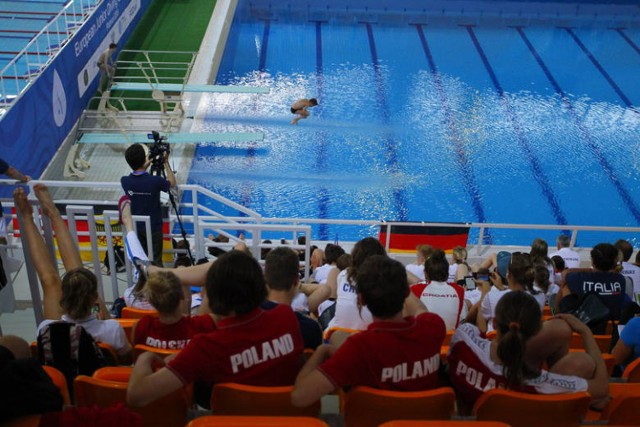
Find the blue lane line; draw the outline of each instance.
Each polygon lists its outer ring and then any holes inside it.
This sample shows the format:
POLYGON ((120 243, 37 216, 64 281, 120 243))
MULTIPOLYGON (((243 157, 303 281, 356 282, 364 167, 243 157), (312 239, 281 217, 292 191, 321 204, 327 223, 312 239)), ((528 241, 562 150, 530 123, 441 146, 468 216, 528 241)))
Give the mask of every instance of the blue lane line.
POLYGON ((482 61, 507 112, 508 118, 516 134, 519 146, 524 153, 533 171, 533 176, 540 187, 543 194, 552 211, 554 217, 557 224, 567 224, 567 220, 555 195, 549 180, 546 175, 542 166, 525 135, 525 133, 517 119, 517 115, 513 106, 506 95, 493 69, 489 60, 473 30, 473 25, 465 26, 482 61))
MULTIPOLYGON (((322 27, 323 21, 315 21, 316 37, 316 78, 317 92, 320 104, 322 104, 324 97, 324 87, 322 35, 322 27)), ((315 171, 326 171, 327 155, 327 149, 326 145, 327 137, 327 132, 321 129, 318 134, 318 143, 316 145, 315 171)), ((318 206, 318 218, 323 219, 328 218, 329 190, 325 187, 321 187, 317 196, 318 206)), ((327 223, 318 225, 318 236, 320 240, 329 240, 329 232, 327 223)))
POLYGON ((516 29, 536 61, 551 84, 556 92, 561 98, 563 104, 574 120, 582 139, 586 141, 589 147, 596 158, 605 174, 613 184, 623 201, 625 205, 640 225, 640 211, 622 182, 618 178, 613 168, 582 123, 580 116, 575 110, 571 102, 555 79, 535 48, 526 35, 522 27, 516 27, 516 29))
POLYGON ((446 123, 450 140, 454 143, 457 160, 465 186, 469 194, 477 220, 482 223, 487 222, 482 203, 482 199, 478 185, 469 159, 456 124, 447 95, 434 59, 425 36, 422 24, 410 24, 415 26, 433 78, 443 109, 446 123))
POLYGON ((582 42, 577 36, 571 28, 567 27, 561 27, 573 38, 576 43, 589 59, 607 81, 620 98, 625 104, 628 108, 633 108, 633 104, 629 99, 622 91, 612 78, 593 55, 582 42))
POLYGON ((634 41, 629 38, 624 32, 624 28, 615 28, 615 31, 619 33, 621 36, 636 52, 636 53, 640 54, 640 47, 638 47, 638 45, 634 43, 634 41))
POLYGON ((259 72, 264 72, 266 69, 266 58, 268 46, 269 37, 270 29, 270 20, 265 20, 265 25, 263 35, 258 68, 259 72))
MULTIPOLYGON (((376 95, 378 102, 382 107, 383 120, 387 125, 390 121, 390 114, 386 95, 384 79, 379 61, 372 26, 370 22, 360 22, 365 24, 367 32, 374 73, 376 95)), ((391 134, 387 134, 383 139, 387 160, 387 166, 392 173, 396 173, 400 171, 397 154, 396 142, 391 134)), ((393 192, 396 212, 397 212, 397 221, 408 221, 408 213, 404 189, 400 188, 394 188, 393 192)))
MULTIPOLYGON (((266 69, 266 59, 267 55, 270 30, 270 20, 265 20, 265 24, 260 52, 258 68, 259 72, 264 72, 266 69)), ((242 187, 240 199, 240 204, 247 207, 251 207, 253 192, 253 187, 247 183, 242 187)), ((251 166, 257 154, 256 145, 252 144, 247 147, 246 159, 246 163, 249 168, 251 166)))

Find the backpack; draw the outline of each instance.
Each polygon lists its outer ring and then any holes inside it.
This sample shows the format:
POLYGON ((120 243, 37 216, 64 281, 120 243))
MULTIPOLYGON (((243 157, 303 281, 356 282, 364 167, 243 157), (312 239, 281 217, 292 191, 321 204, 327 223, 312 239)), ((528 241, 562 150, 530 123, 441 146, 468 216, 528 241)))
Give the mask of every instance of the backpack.
POLYGON ((73 392, 73 379, 78 375, 84 375, 91 376, 97 369, 107 365, 107 361, 102 351, 92 336, 81 326, 71 322, 57 321, 46 325, 39 333, 37 339, 38 358, 41 364, 55 367, 64 374, 71 393, 73 392))
MULTIPOLYGON (((119 273, 126 271, 125 260, 125 256, 123 247, 119 245, 114 245, 113 250, 114 250, 115 268, 116 272, 119 273)), ((108 255, 108 251, 104 257, 103 264, 107 270, 107 274, 111 273, 110 263, 108 255)))
POLYGON ((579 296, 572 294, 565 296, 560 302, 560 312, 572 314, 588 326, 594 334, 605 334, 607 324, 610 319, 610 310, 600 297, 597 292, 591 291, 579 296))

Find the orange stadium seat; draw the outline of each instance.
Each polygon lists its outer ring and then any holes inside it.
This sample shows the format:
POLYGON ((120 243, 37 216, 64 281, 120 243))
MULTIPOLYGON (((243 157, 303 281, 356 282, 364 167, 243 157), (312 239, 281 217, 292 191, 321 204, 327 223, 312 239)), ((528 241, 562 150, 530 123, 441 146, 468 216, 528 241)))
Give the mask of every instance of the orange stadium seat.
POLYGON ((591 400, 590 395, 586 392, 549 395, 543 395, 524 393, 500 389, 493 389, 482 394, 474 406, 473 413, 479 421, 498 421, 519 427, 566 427, 579 426, 587 411, 591 400))
POLYGON ((178 353, 181 350, 166 349, 162 349, 141 344, 135 345, 133 350, 134 354, 134 363, 142 353, 147 352, 151 352, 156 354, 163 358, 170 355, 178 353))
POLYGON ((455 397, 453 389, 449 387, 444 387, 432 390, 412 392, 389 391, 376 389, 370 387, 358 386, 344 395, 344 415, 346 427, 370 427, 377 426, 385 422, 400 418, 411 420, 449 420, 454 410, 455 397))
POLYGON ((640 424, 640 418, 637 417, 637 409, 640 402, 637 398, 640 398, 640 383, 615 383, 613 382, 609 384, 609 394, 611 398, 608 404, 601 413, 590 410, 587 419, 590 420, 609 420, 609 424, 624 425, 636 425, 640 424), (636 414, 635 418, 635 422, 631 423, 631 420, 627 418, 625 422, 620 422, 630 414, 636 414))
POLYGON ((41 420, 42 415, 29 415, 16 418, 6 422, 1 425, 4 427, 39 427, 41 420))
POLYGON ((631 383, 636 383, 640 382, 640 358, 639 358, 628 364, 623 373, 621 377, 625 379, 631 383))
MULTIPOLYGON (((602 353, 608 353, 610 348, 611 340, 611 334, 607 335, 593 335, 595 340, 602 353)), ((570 349, 584 349, 584 344, 581 335, 574 332, 570 343, 570 349)))
POLYGON ((186 427, 252 427, 256 426, 261 427, 330 427, 326 423, 317 418, 307 417, 279 416, 206 416, 193 419, 186 427))
POLYGON ((510 427, 509 425, 501 422, 493 421, 460 420, 453 420, 445 421, 441 420, 435 421, 413 420, 398 420, 394 421, 386 422, 380 425, 380 427, 510 427))
POLYGON ((160 314, 155 310, 147 310, 139 309, 131 307, 123 307, 121 315, 123 319, 139 319, 143 317, 148 315, 157 317, 160 314))
POLYGON ((57 369, 51 366, 43 365, 42 367, 58 388, 62 394, 64 405, 70 405, 71 401, 67 381, 64 375, 57 369))
MULTIPOLYGON (((143 418, 145 427, 183 427, 187 422, 187 417, 190 406, 190 399, 185 389, 180 389, 143 407, 129 407, 134 411, 140 414, 143 418)), ((74 379, 74 387, 76 402, 76 406, 89 406, 108 407, 120 402, 125 404, 128 384, 124 382, 107 380, 80 375, 74 379)))
POLYGON ((222 383, 214 385, 211 398, 211 407, 215 415, 270 416, 289 416, 316 417, 320 414, 321 406, 320 400, 307 407, 301 408, 291 405, 290 396, 293 386, 281 386, 273 387, 244 385, 233 383, 222 383))

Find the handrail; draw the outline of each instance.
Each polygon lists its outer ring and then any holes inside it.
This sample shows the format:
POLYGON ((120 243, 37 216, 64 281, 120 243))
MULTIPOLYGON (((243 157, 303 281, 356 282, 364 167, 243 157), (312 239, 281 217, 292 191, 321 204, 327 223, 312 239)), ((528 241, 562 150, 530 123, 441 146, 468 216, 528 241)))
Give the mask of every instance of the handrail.
POLYGON ((73 36, 90 15, 89 11, 95 7, 80 1, 78 8, 76 0, 69 0, 58 14, 48 22, 6 66, 0 70, 0 120, 31 84, 37 78, 53 59, 62 45, 73 36), (7 79, 4 75, 11 71, 17 76, 19 63, 24 57, 26 61, 26 75, 24 79, 26 83, 21 90, 18 78, 11 78, 15 83, 15 91, 7 88, 7 79), (40 43, 46 38, 46 46, 58 46, 54 49, 48 49, 44 52, 40 51, 40 43), (59 31, 60 19, 64 24, 64 31, 59 31), (35 52, 29 53, 29 49, 35 46, 35 52), (32 71, 32 65, 37 65, 36 69, 32 71), (29 58, 35 56, 35 61, 29 58), (70 26, 71 22, 75 25, 70 26))
MULTIPOLYGON (((300 218, 291 217, 279 218, 266 217, 202 186, 189 184, 178 186, 179 190, 183 195, 190 192, 192 203, 179 202, 179 208, 192 210, 191 214, 181 213, 181 221, 194 227, 192 236, 199 236, 195 241, 195 251, 198 257, 204 257, 207 244, 204 240, 206 229, 247 229, 256 230, 259 236, 262 230, 269 230, 273 224, 288 225, 292 227, 303 225, 338 225, 359 226, 365 228, 385 226, 414 226, 418 224, 426 226, 443 226, 441 222, 387 222, 383 220, 363 220, 300 218), (240 215, 228 216, 206 205, 205 200, 214 201, 229 209, 237 211, 240 215), (261 227, 248 226, 248 224, 257 224, 261 227)), ((556 230, 571 233, 571 247, 574 247, 579 232, 592 231, 611 233, 615 232, 640 233, 640 227, 608 226, 576 225, 535 224, 483 223, 471 222, 469 223, 446 223, 447 227, 477 229, 479 233, 475 244, 469 242, 469 246, 473 246, 477 255, 481 254, 485 245, 484 238, 486 229, 521 230, 556 230)), ((96 205, 115 205, 118 196, 121 192, 120 182, 56 181, 32 181, 25 185, 32 186, 36 183, 41 182, 52 188, 82 188, 100 190, 114 190, 113 200, 86 200, 70 199, 57 201, 72 205, 87 204, 96 205)), ((16 180, 0 180, 0 185, 16 185, 16 180)), ((174 222, 176 218, 173 213, 169 218, 174 222)), ((291 240, 295 240, 295 231, 291 240)), ((6 205, 11 206, 11 201, 6 205)))
MULTIPOLYGON (((304 251, 304 276, 308 276, 312 241, 311 226, 315 224, 337 224, 366 227, 387 227, 386 234, 390 236, 390 227, 423 225, 428 226, 443 226, 438 222, 386 222, 382 220, 311 219, 295 218, 267 218, 220 195, 197 185, 181 185, 178 190, 191 194, 192 203, 179 203, 179 209, 192 209, 192 214, 181 214, 182 223, 193 227, 193 232, 187 236, 196 244, 191 246, 197 259, 204 258, 208 247, 217 247, 227 250, 235 243, 243 241, 258 260, 263 249, 272 248, 282 245, 278 242, 270 243, 263 241, 264 233, 275 232, 290 233, 291 238, 286 244, 293 249, 304 251), (241 216, 225 216, 204 204, 212 200, 238 211, 241 216), (206 237, 211 230, 230 238, 228 243, 209 241, 206 237), (299 236, 305 236, 305 244, 296 244, 299 236), (232 234, 248 233, 246 240, 232 234)), ((119 182, 52 181, 32 181, 25 183, 5 179, 0 181, 0 186, 24 186, 31 187, 40 182, 51 188, 55 203, 67 205, 66 215, 72 234, 76 240, 89 238, 89 246, 82 249, 91 252, 93 269, 99 273, 101 260, 105 251, 111 265, 115 265, 113 242, 115 238, 123 235, 111 226, 117 222, 118 212, 108 208, 115 207, 117 198, 122 192, 119 182), (61 199, 55 195, 59 188, 77 189, 82 188, 100 191, 113 191, 113 196, 108 200, 61 199), (85 221, 89 231, 77 231, 76 221, 85 221), (95 206, 108 207, 100 214, 95 214, 95 206), (104 227, 97 229, 97 218, 103 219, 104 227), (98 247, 99 241, 104 241, 102 247, 98 247)), ((559 230, 572 232, 572 248, 579 232, 588 231, 640 233, 640 227, 538 224, 476 223, 446 223, 447 227, 474 228, 480 230, 477 243, 467 245, 480 256, 484 245, 483 238, 485 229, 546 230, 559 230)), ((22 241, 22 245, 32 297, 35 306, 40 307, 39 287, 28 251, 28 242, 22 241)), ((51 226, 45 217, 42 226, 48 249, 55 255, 51 226)), ((117 272, 113 271, 110 278, 112 295, 119 295, 117 272)), ((134 216, 134 220, 143 223, 149 240, 151 235, 149 217, 134 216)), ((126 260, 126 283, 132 285, 132 265, 126 260)), ((10 233, 9 246, 15 247, 13 240, 15 233, 10 233)), ((41 320, 41 310, 35 310, 36 321, 41 320)), ((7 199, 6 207, 13 207, 13 200, 7 199)), ((172 213, 169 220, 175 225, 176 216, 172 213)), ((178 234, 170 233, 164 237, 174 237, 179 239, 178 234)), ((347 247, 355 242, 341 242, 347 247)), ((100 282, 100 294, 105 293, 100 282)), ((389 239, 385 243, 389 249, 389 239)), ((153 247, 148 240, 148 247, 153 247)))

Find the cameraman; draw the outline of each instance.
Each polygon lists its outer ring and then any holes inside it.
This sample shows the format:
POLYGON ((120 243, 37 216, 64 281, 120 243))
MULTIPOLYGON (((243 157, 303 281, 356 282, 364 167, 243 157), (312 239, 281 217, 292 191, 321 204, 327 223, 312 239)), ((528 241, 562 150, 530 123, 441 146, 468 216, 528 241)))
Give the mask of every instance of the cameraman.
MULTIPOLYGON (((125 155, 125 159, 133 171, 130 175, 121 177, 122 188, 131 200, 131 215, 142 215, 150 217, 153 251, 153 265, 162 266, 163 226, 160 198, 160 192, 168 192, 172 187, 176 187, 176 180, 173 172, 168 164, 168 152, 164 152, 164 169, 166 173, 166 177, 150 175, 147 170, 151 163, 147 157, 144 147, 140 144, 136 143, 127 148, 125 155)), ((138 224, 137 234, 144 249, 148 254, 146 230, 138 224)))

